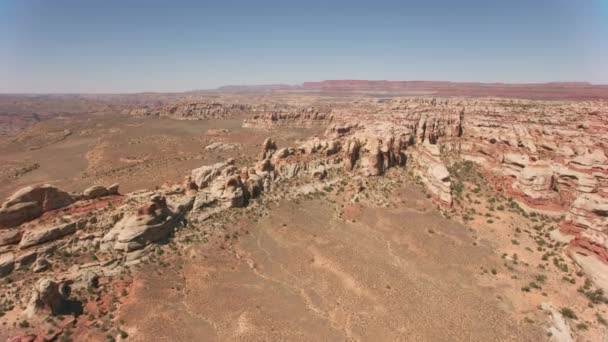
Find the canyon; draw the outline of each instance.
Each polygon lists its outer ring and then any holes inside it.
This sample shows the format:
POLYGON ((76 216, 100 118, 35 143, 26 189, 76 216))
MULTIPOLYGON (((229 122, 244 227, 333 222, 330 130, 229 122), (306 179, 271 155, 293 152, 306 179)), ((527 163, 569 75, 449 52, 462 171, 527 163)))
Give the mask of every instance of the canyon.
MULTIPOLYGON (((336 340, 520 340, 605 340, 608 270, 608 87, 575 83, 535 85, 490 85, 431 82, 328 81, 292 86, 227 87, 215 91, 174 94, 148 94, 53 100, 75 113, 48 113, 49 117, 8 130, 0 143, 4 201, 0 207, 0 337, 13 341, 66 339, 91 340, 207 339, 212 340, 336 340), (432 91, 431 95, 406 96, 408 91, 432 91)), ((29 112, 40 100, 19 99, 12 111, 29 112)))

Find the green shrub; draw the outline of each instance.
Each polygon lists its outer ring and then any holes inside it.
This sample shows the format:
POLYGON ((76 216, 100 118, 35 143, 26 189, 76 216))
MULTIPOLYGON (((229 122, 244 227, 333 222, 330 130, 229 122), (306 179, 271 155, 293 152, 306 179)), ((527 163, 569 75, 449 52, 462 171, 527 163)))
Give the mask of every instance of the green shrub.
POLYGON ((576 320, 577 318, 577 316, 572 309, 565 307, 561 309, 560 312, 563 316, 567 318, 576 320))

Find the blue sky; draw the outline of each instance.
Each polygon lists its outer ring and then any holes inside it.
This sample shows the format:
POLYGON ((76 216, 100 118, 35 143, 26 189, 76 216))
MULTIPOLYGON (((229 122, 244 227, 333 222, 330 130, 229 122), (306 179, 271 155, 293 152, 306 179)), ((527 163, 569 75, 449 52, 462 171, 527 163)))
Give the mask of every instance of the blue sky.
POLYGON ((310 0, 304 1, 246 0, 186 1, 72 0, 0 0, 0 92, 111 92, 178 91, 209 88, 230 84, 296 83, 329 79, 443 80, 451 81, 514 82, 580 81, 608 84, 608 0, 446 0, 406 1, 310 0))

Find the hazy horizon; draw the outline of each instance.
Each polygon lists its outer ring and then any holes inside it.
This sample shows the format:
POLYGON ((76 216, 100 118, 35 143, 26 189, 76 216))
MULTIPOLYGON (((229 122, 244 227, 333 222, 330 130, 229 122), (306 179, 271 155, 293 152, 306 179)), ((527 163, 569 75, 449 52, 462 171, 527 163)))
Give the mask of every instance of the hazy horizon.
POLYGON ((199 91, 206 92, 221 91, 221 88, 228 87, 246 87, 269 86, 301 86, 307 82, 342 81, 363 81, 380 82, 384 81, 395 82, 446 82, 458 84, 477 83, 489 85, 494 84, 517 85, 532 85, 537 84, 541 85, 548 84, 587 83, 593 86, 597 86, 608 87, 608 83, 605 84, 593 83, 585 81, 559 81, 537 82, 524 83, 492 82, 462 81, 430 80, 399 80, 349 79, 331 80, 310 80, 299 83, 290 84, 286 83, 245 84, 226 84, 211 88, 199 89, 191 89, 168 91, 153 91, 155 90, 141 91, 113 92, 0 92, 0 95, 87 95, 127 95, 151 93, 163 94, 195 92, 199 91))
POLYGON ((118 1, 33 1, 3 1, 0 8, 0 93, 111 93, 176 92, 211 89, 229 85, 285 84, 296 85, 304 82, 337 79, 408 81, 412 80, 496 83, 587 82, 608 85, 608 1, 516 1, 493 3, 479 0, 414 2, 385 0, 381 1, 287 2, 270 0, 257 2, 235 1, 216 2, 198 1, 140 1, 126 3, 118 1))

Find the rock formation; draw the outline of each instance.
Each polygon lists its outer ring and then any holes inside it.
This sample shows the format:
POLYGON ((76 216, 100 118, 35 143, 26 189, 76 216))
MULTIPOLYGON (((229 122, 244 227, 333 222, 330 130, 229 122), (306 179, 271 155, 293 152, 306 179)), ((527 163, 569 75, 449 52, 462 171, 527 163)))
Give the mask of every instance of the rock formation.
POLYGON ((16 192, 5 201, 0 208, 0 227, 14 227, 20 224, 34 219, 42 215, 42 213, 64 207, 74 202, 74 198, 69 194, 50 185, 42 185, 40 186, 32 186, 24 188, 16 192))
POLYGON ((83 191, 83 196, 88 199, 94 199, 106 196, 114 195, 118 195, 118 191, 119 185, 117 184, 113 184, 108 187, 100 186, 101 185, 93 186, 88 188, 83 191))
POLYGON ((1 255, 0 256, 0 277, 3 277, 9 274, 13 271, 15 264, 14 254, 12 253, 6 253, 1 255))
POLYGON ((416 174, 420 179, 426 188, 437 201, 441 204, 448 207, 452 205, 451 188, 450 175, 444 163, 442 162, 438 146, 427 143, 423 143, 422 147, 412 152, 410 158, 415 165, 414 169, 416 174))
POLYGON ((61 311, 62 305, 65 298, 63 294, 60 291, 60 284, 48 278, 40 278, 33 289, 30 301, 24 313, 29 317, 32 317, 40 315, 56 315, 61 311))
POLYGON ((144 107, 131 110, 130 114, 134 116, 145 116, 168 117, 181 120, 199 120, 217 118, 226 118, 234 115, 252 111, 251 107, 247 105, 237 104, 226 104, 215 102, 193 102, 189 103, 178 104, 154 108, 144 107))
POLYGON ((128 252, 142 248, 150 243, 159 241, 167 238, 172 234, 173 230, 182 217, 180 213, 168 207, 165 198, 158 195, 154 195, 147 204, 141 207, 135 212, 126 216, 121 220, 104 236, 103 241, 108 242, 114 241, 114 249, 121 250, 128 252))
POLYGON ((268 130, 284 126, 297 127, 311 127, 317 125, 327 124, 334 120, 330 110, 322 110, 312 107, 300 108, 284 111, 274 111, 259 113, 257 113, 248 118, 243 121, 243 127, 251 128, 264 129, 268 130))
POLYGON ((77 222, 70 222, 47 226, 34 226, 26 229, 22 236, 19 244, 19 248, 23 249, 58 239, 67 235, 74 234, 77 228, 77 222))

